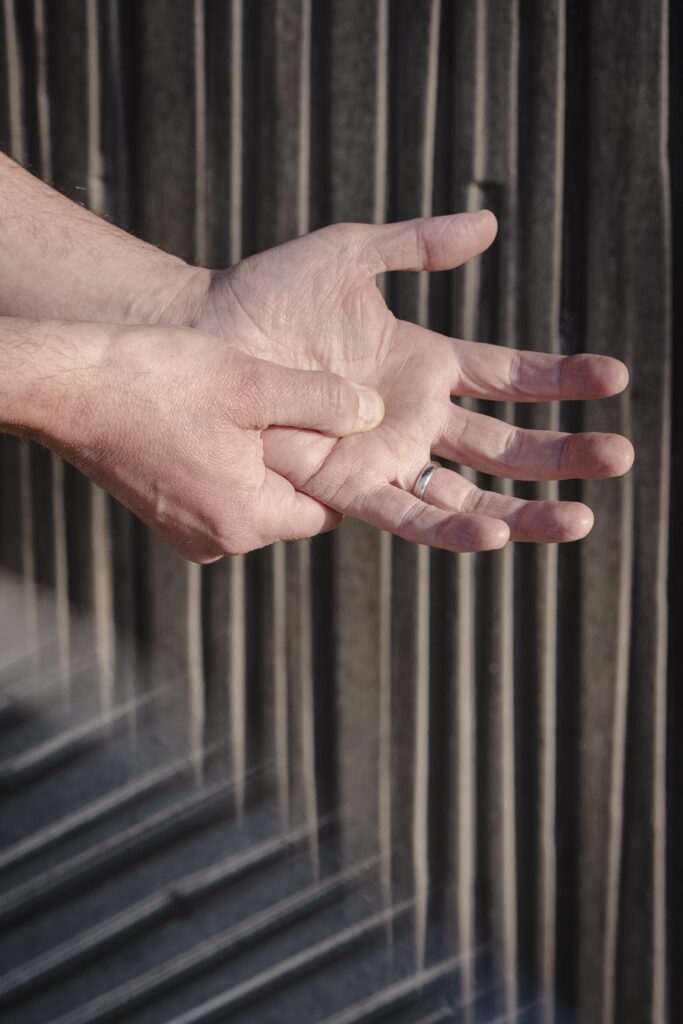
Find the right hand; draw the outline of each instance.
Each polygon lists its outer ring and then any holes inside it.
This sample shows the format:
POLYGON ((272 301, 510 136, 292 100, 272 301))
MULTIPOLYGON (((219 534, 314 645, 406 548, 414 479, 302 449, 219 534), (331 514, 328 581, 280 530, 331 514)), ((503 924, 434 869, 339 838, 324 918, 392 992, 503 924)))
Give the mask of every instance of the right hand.
POLYGON ((87 332, 87 356, 78 357, 83 347, 73 344, 72 365, 46 377, 46 382, 57 377, 58 401, 40 438, 128 507, 177 551, 195 562, 210 562, 225 554, 243 553, 279 540, 307 538, 336 525, 341 516, 315 499, 296 490, 290 482, 264 465, 262 431, 273 425, 294 426, 312 438, 324 433, 334 437, 370 430, 382 419, 383 407, 379 394, 326 371, 308 371, 278 366, 233 349, 215 337, 190 328, 166 327, 107 328, 84 325, 55 325, 54 330, 87 332))

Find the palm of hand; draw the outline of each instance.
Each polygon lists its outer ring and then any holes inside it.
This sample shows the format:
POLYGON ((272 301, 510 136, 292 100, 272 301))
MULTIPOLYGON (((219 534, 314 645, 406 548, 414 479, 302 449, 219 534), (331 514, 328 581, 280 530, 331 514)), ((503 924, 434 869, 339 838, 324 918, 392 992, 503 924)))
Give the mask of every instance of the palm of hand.
POLYGON ((375 228, 339 224, 243 261, 215 278, 203 324, 249 354, 290 367, 327 370, 375 388, 384 397, 385 419, 374 431, 338 439, 292 428, 270 428, 262 434, 266 464, 301 490, 343 514, 351 514, 411 540, 463 550, 499 547, 508 539, 563 540, 585 535, 592 523, 591 511, 575 502, 528 502, 480 490, 460 475, 442 468, 433 475, 424 503, 409 493, 432 452, 488 472, 528 479, 615 475, 629 466, 633 454, 627 441, 610 435, 564 435, 511 429, 508 425, 452 405, 451 394, 529 400, 553 397, 595 397, 621 390, 625 383, 624 368, 614 360, 587 356, 574 357, 574 371, 559 370, 559 358, 528 353, 521 359, 509 350, 448 339, 392 316, 377 285, 375 275, 387 269, 441 269, 464 262, 487 246, 495 233, 493 218, 462 216, 375 228))

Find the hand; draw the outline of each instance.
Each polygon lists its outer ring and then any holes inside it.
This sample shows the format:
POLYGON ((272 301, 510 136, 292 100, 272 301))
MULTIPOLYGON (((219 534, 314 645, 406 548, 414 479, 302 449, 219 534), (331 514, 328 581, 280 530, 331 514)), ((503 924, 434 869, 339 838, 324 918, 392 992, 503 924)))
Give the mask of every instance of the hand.
MULTIPOLYGON (((271 424, 294 424, 336 435, 373 429, 384 414, 379 395, 326 372, 309 372, 275 366, 231 348, 214 337, 184 327, 113 328, 95 324, 28 324, 14 321, 15 348, 23 364, 8 370, 8 376, 28 377, 26 352, 34 352, 30 394, 6 407, 16 433, 34 437, 60 453, 127 506, 174 548, 193 561, 209 562, 225 554, 243 553, 277 540, 307 537, 336 525, 340 516, 313 498, 295 490, 292 484, 264 464, 261 432, 271 424), (41 424, 20 422, 20 415, 40 406, 41 424)), ((10 345, 1 349, 9 357, 10 345)))
POLYGON ((336 440, 307 431, 272 428, 263 434, 266 465, 304 492, 344 514, 351 515, 412 541, 459 551, 499 548, 508 540, 563 541, 579 539, 590 531, 594 517, 581 502, 528 501, 481 490, 461 475, 442 467, 434 473, 422 502, 409 493, 432 453, 490 474, 526 480, 609 477, 624 473, 633 463, 633 448, 625 438, 609 434, 568 434, 520 429, 452 404, 451 395, 501 401, 535 401, 597 398, 620 393, 629 379, 623 363, 598 355, 552 356, 451 339, 393 317, 376 284, 376 275, 393 270, 441 270, 458 266, 488 248, 496 234, 496 219, 487 211, 381 226, 337 224, 250 258, 225 271, 212 274, 208 288, 200 282, 199 302, 181 296, 193 322, 227 340, 230 348, 289 367, 328 370, 379 390, 387 412, 381 426, 372 432, 336 440))

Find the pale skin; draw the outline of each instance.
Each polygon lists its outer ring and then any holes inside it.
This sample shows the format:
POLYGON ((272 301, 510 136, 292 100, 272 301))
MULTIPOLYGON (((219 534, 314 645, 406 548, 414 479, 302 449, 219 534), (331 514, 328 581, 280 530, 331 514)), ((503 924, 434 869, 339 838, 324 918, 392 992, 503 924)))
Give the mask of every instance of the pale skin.
POLYGON ((451 396, 513 401, 601 398, 621 392, 629 380, 621 362, 598 355, 559 357, 451 339, 393 317, 375 281, 384 271, 444 270, 462 265, 493 243, 497 225, 491 213, 453 215, 384 226, 336 224, 217 272, 194 269, 86 213, 3 158, 0 162, 0 228, 6 243, 0 251, 0 311, 13 318, 3 333, 0 419, 13 432, 35 437, 63 454, 124 503, 186 557, 203 562, 287 538, 309 536, 336 525, 341 515, 353 516, 411 541, 460 552, 501 548, 509 539, 542 542, 577 540, 588 534, 594 518, 586 505, 574 502, 529 502, 478 489, 464 477, 443 467, 433 475, 422 502, 410 494, 421 469, 433 455, 498 476, 529 480, 614 477, 628 471, 634 458, 631 443, 618 435, 524 431, 454 405, 451 396), (351 385, 367 385, 368 414, 361 420, 358 392, 351 385), (122 325, 69 323, 64 320, 115 321, 122 325), (52 319, 49 328, 26 318, 52 319))

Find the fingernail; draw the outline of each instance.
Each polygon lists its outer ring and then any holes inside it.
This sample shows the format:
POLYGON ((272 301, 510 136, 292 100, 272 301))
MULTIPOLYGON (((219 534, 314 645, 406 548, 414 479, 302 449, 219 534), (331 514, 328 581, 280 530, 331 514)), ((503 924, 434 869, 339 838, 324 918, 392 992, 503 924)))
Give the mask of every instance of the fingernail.
POLYGON ((359 408, 358 410, 359 420, 364 429, 370 429, 376 427, 382 420, 384 416, 384 403, 380 394, 374 389, 359 385, 353 384, 358 394, 359 402, 359 408))

